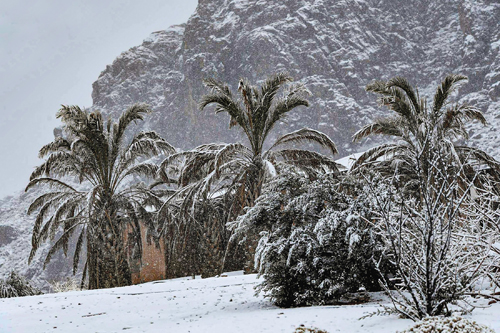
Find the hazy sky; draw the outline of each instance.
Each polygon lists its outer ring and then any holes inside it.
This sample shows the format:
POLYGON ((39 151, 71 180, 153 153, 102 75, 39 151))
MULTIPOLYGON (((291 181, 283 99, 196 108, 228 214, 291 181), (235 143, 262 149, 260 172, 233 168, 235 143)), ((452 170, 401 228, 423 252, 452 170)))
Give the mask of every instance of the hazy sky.
POLYGON ((59 124, 54 115, 62 103, 87 107, 92 105, 92 85, 106 65, 111 63, 121 52, 140 44, 151 32, 165 29, 174 24, 184 23, 195 11, 197 0, 12 0, 0 0, 0 198, 23 190, 34 167, 43 162, 36 157, 39 148, 53 139, 53 128, 59 124))

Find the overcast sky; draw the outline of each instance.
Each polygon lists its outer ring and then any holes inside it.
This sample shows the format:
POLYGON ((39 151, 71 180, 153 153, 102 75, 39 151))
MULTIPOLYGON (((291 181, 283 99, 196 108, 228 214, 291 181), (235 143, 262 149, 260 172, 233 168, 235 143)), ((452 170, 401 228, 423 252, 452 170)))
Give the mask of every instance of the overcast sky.
POLYGON ((102 70, 122 52, 141 43, 151 32, 165 29, 174 24, 184 23, 195 10, 198 0, 0 0, 0 198, 20 191, 26 186, 33 168, 43 162, 36 157, 39 148, 53 139, 53 128, 59 124, 54 115, 62 104, 78 105, 89 108, 92 104, 92 85, 102 70))

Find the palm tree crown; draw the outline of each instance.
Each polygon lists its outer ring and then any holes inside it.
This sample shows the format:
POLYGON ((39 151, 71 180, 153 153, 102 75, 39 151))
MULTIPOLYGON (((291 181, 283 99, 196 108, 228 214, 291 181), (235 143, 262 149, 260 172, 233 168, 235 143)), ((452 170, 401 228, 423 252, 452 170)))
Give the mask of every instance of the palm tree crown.
MULTIPOLYGON (((227 144, 209 144, 198 147, 191 151, 175 154, 166 159, 159 168, 163 178, 168 179, 166 171, 174 161, 181 161, 182 167, 177 170, 182 193, 202 193, 205 198, 209 193, 213 184, 222 182, 226 193, 238 193, 238 210, 245 206, 251 206, 260 193, 263 182, 269 177, 279 172, 281 163, 290 164, 313 176, 319 172, 338 172, 337 164, 327 156, 312 151, 283 147, 288 144, 307 142, 313 142, 329 150, 332 155, 338 152, 332 140, 325 134, 312 129, 304 128, 282 136, 266 150, 264 149, 268 136, 276 124, 283 119, 291 111, 300 106, 309 106, 308 101, 303 97, 309 91, 302 85, 291 85, 282 96, 277 97, 278 91, 293 80, 288 74, 279 73, 269 77, 261 87, 252 86, 245 80, 240 80, 237 97, 228 86, 213 79, 204 80, 211 93, 203 97, 200 106, 201 110, 214 103, 216 113, 227 112, 230 117, 230 127, 238 126, 243 130, 249 143, 249 148, 241 143, 227 144)), ((216 192, 221 193, 220 188, 216 192)))
POLYGON ((379 103, 394 112, 393 116, 378 119, 360 129, 353 137, 353 141, 359 141, 370 135, 379 134, 396 138, 396 142, 381 145, 371 149, 362 154, 353 166, 352 170, 356 171, 368 167, 374 168, 389 177, 395 176, 402 185, 410 192, 414 192, 418 186, 415 177, 419 172, 417 168, 425 173, 429 163, 434 157, 436 147, 446 152, 447 166, 454 166, 457 170, 463 170, 469 178, 476 170, 488 168, 488 177, 494 176, 495 180, 499 180, 500 164, 490 156, 478 149, 458 144, 459 140, 468 139, 468 133, 465 126, 467 122, 476 120, 485 125, 486 121, 481 111, 474 107, 465 103, 452 104, 448 102, 450 96, 467 77, 460 75, 447 75, 435 92, 432 105, 427 105, 427 99, 420 97, 418 91, 411 86, 405 78, 396 77, 386 82, 378 81, 368 85, 366 89, 380 95, 379 103))

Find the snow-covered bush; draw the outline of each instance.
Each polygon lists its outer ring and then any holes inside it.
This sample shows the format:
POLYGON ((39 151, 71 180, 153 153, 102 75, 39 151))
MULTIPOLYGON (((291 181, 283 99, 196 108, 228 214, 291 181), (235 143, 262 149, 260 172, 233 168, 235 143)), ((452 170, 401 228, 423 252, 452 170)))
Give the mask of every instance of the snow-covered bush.
POLYGON ((77 279, 75 278, 67 277, 66 279, 59 281, 52 281, 50 284, 51 290, 55 293, 65 292, 72 291, 78 291, 82 290, 81 282, 77 279))
POLYGON ((457 316, 455 317, 428 317, 419 322, 412 327, 399 333, 436 333, 440 332, 445 333, 494 333, 494 330, 470 320, 457 316))
MULTIPOLYGON (((279 177, 268 185, 254 207, 250 209, 236 221, 237 232, 246 232, 249 228, 263 230, 256 251, 255 264, 264 280, 257 288, 258 292, 262 292, 280 307, 329 304, 343 302, 352 303, 366 300, 366 294, 359 297, 357 293, 361 287, 367 290, 379 290, 378 275, 373 259, 375 254, 380 248, 377 237, 371 230, 372 213, 370 203, 355 183, 348 179, 340 181, 334 175, 325 175, 314 181, 310 181, 302 175, 288 173, 279 177)), ((379 253, 374 257, 381 257, 379 253)))
POLYGON ((316 328, 309 328, 302 326, 301 326, 295 329, 294 333, 328 333, 327 331, 316 328))
POLYGON ((17 297, 38 295, 43 293, 37 288, 32 286, 30 282, 24 277, 12 271, 8 277, 4 280, 0 280, 0 298, 8 298, 17 297))
POLYGON ((405 195, 396 179, 393 183, 395 191, 384 198, 380 198, 378 189, 371 189, 378 215, 376 229, 386 245, 385 257, 389 257, 396 268, 396 290, 390 290, 390 281, 383 279, 383 284, 393 303, 395 310, 405 317, 417 320, 428 316, 449 315, 455 311, 465 312, 473 310, 466 298, 474 289, 481 278, 485 277, 491 272, 490 268, 496 264, 498 258, 491 249, 498 238, 498 233, 487 225, 485 218, 490 208, 486 201, 472 195, 474 183, 461 176, 465 171, 457 169, 457 165, 447 164, 446 155, 437 147, 433 152, 435 157, 428 160, 426 168, 421 168, 417 161, 419 173, 415 179, 418 195, 411 197, 405 195))

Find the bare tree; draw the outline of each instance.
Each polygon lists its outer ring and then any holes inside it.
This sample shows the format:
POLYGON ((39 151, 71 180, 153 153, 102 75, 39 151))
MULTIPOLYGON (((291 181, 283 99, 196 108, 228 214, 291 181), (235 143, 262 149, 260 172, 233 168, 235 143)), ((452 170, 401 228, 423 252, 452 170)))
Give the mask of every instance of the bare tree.
POLYGON ((464 178, 462 170, 449 163, 448 151, 436 142, 429 142, 426 149, 431 149, 433 158, 429 160, 425 171, 421 166, 418 156, 413 160, 417 173, 415 179, 419 195, 408 198, 403 192, 398 183, 394 182, 387 192, 381 195, 370 189, 379 208, 378 229, 386 244, 386 254, 391 259, 397 270, 397 278, 394 291, 389 289, 394 281, 384 280, 380 282, 389 295, 397 312, 414 320, 442 314, 448 315, 454 310, 449 306, 453 304, 464 310, 470 310, 466 297, 473 289, 479 278, 485 277, 496 260, 490 251, 492 243, 498 238, 498 234, 484 224, 483 216, 489 208, 481 201, 469 195, 475 179, 464 178))

